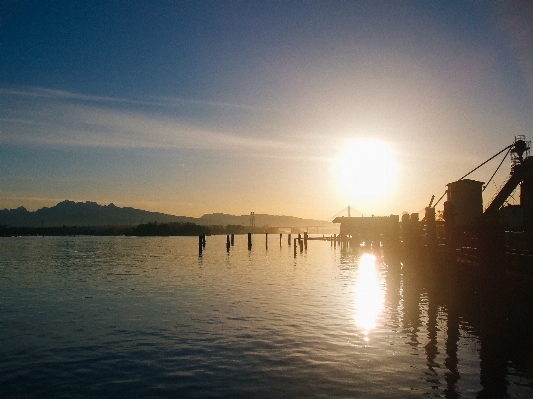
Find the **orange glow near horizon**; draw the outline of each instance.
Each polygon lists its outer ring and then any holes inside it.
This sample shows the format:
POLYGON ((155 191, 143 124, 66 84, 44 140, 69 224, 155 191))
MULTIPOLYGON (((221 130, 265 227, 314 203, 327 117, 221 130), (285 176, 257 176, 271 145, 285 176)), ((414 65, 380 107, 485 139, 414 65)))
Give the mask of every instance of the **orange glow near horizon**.
POLYGON ((384 299, 384 294, 380 286, 376 266, 376 259, 374 255, 369 254, 365 254, 360 257, 358 277, 355 288, 355 322, 356 326, 362 329, 365 336, 365 341, 368 341, 368 333, 375 328, 377 319, 383 307, 384 299))

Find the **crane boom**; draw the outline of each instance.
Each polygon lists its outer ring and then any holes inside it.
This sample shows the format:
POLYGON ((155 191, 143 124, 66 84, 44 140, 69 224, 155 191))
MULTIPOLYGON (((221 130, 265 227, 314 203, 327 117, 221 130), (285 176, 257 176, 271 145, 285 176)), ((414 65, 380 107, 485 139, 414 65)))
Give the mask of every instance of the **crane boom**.
POLYGON ((533 156, 525 159, 519 164, 515 166, 509 179, 495 197, 483 214, 483 218, 486 220, 492 220, 496 218, 498 214, 498 211, 519 184, 523 182, 526 177, 530 176, 533 172, 533 156))

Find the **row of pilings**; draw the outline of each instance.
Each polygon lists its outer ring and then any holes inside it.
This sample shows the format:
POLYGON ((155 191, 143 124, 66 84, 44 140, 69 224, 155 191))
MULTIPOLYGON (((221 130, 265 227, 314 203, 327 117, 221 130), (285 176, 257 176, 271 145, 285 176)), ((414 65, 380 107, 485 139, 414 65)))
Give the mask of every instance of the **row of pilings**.
MULTIPOLYGON (((497 264, 505 254, 505 243, 504 232, 500 229, 487 225, 474 227, 467 229, 455 225, 450 217, 444 222, 435 221, 435 208, 427 208, 424 217, 420 222, 418 213, 402 215, 401 222, 392 224, 393 228, 382 231, 368 232, 364 235, 336 235, 309 238, 308 233, 299 234, 293 238, 291 234, 287 234, 287 246, 293 245, 294 257, 299 252, 307 251, 308 240, 323 240, 330 241, 332 247, 346 248, 363 246, 368 249, 376 249, 382 246, 388 250, 400 253, 409 258, 415 258, 425 253, 441 257, 449 261, 455 261, 459 255, 465 257, 474 250, 477 263, 484 259, 483 263, 497 264)), ((235 245, 234 234, 227 234, 226 239, 226 250, 228 254, 235 245)), ((201 256, 206 246, 206 235, 200 235, 198 239, 198 246, 199 256, 201 256)), ((247 245, 249 251, 253 249, 252 233, 247 233, 247 245)), ((269 234, 265 233, 265 248, 268 249, 269 241, 269 234)), ((279 246, 282 246, 283 234, 279 234, 279 246)))
MULTIPOLYGON (((298 234, 297 238, 294 238, 294 255, 296 256, 298 247, 301 253, 302 252, 307 249, 308 241, 309 237, 307 231, 302 234, 298 234)), ((206 235, 205 234, 198 236, 198 250, 199 256, 202 256, 204 250, 206 246, 206 235)), ((235 234, 227 234, 226 237, 226 251, 229 253, 231 249, 235 244, 234 238, 235 234)), ((251 251, 253 246, 252 233, 247 233, 247 246, 249 251, 251 251)), ((268 238, 269 234, 265 232, 265 246, 268 250, 268 238)), ((288 233, 288 238, 287 242, 288 246, 291 246, 292 240, 291 242, 292 235, 288 233)), ((281 248, 283 239, 283 234, 279 234, 279 245, 281 248)))

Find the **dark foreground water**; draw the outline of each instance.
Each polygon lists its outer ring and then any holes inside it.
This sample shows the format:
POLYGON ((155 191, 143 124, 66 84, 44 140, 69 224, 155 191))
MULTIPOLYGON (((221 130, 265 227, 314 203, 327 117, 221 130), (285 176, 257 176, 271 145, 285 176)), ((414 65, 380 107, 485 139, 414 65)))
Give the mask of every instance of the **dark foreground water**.
POLYGON ((293 256, 292 248, 270 236, 269 249, 265 248, 265 236, 254 236, 254 247, 248 252, 245 237, 238 235, 229 255, 225 250, 225 237, 208 237, 206 251, 198 258, 196 237, 150 238, 98 237, 0 238, 0 398, 203 397, 252 398, 335 397, 386 398, 411 397, 497 397, 533 398, 533 310, 531 284, 516 284, 501 278, 491 281, 474 269, 439 266, 423 261, 397 261, 357 249, 332 248, 329 242, 310 241, 308 250, 293 256))

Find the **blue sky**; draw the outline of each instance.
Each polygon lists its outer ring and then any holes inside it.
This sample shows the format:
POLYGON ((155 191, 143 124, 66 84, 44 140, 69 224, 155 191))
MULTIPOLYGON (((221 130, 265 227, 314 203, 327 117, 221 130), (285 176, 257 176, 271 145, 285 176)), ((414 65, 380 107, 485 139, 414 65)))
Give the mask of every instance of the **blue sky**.
MULTIPOLYGON (((3 2, 0 23, 0 208, 51 206, 64 199, 109 203, 180 215, 198 216, 210 212, 287 214, 326 219, 349 204, 365 213, 385 214, 420 211, 434 194, 439 197, 447 185, 512 142, 515 135, 524 134, 531 140, 533 77, 533 12, 526 2, 417 1, 291 2, 274 1, 196 2, 164 1, 9 1, 3 2), (368 198, 344 191, 342 186, 360 182, 339 182, 335 159, 346 145, 356 139, 380 140, 391 148, 397 169, 395 184, 380 198, 368 198)), ((487 182, 499 160, 476 173, 473 178, 487 182)), ((371 174, 383 153, 365 160, 371 174)), ((500 184, 509 170, 504 166, 495 183, 500 184)), ((496 186, 487 188, 487 200, 496 186)))

